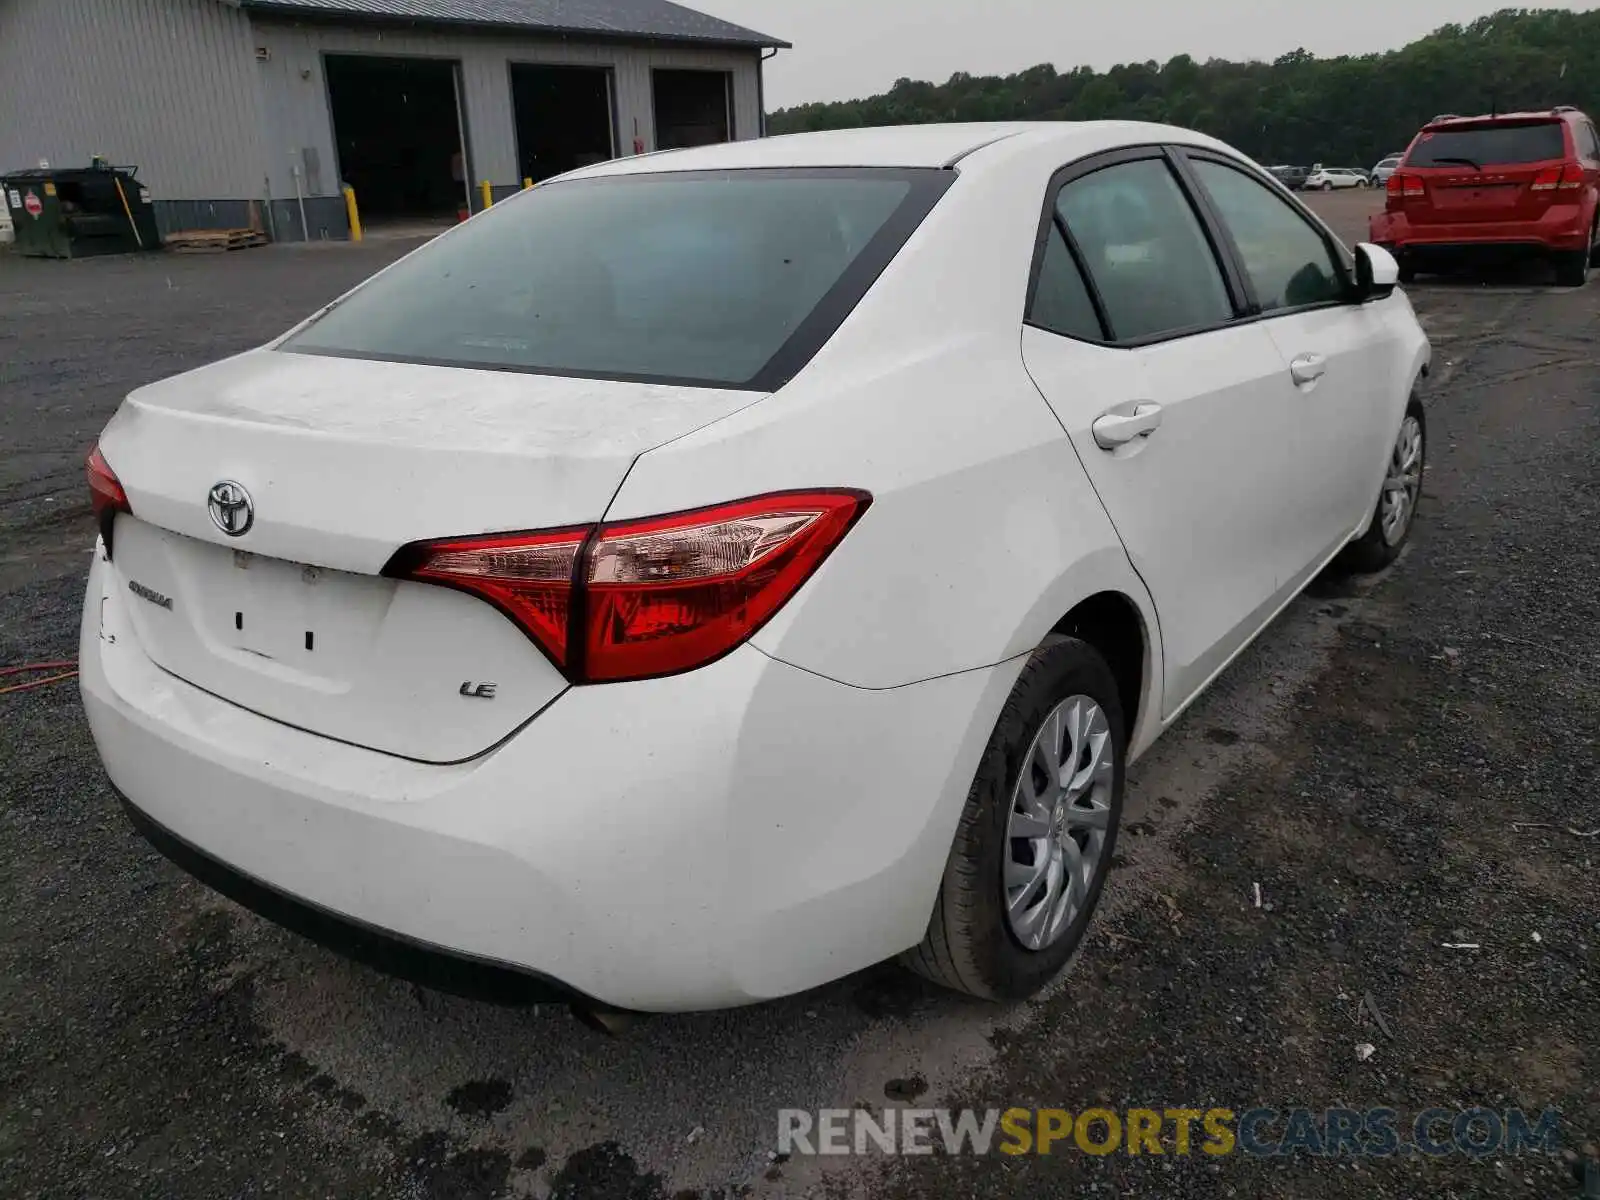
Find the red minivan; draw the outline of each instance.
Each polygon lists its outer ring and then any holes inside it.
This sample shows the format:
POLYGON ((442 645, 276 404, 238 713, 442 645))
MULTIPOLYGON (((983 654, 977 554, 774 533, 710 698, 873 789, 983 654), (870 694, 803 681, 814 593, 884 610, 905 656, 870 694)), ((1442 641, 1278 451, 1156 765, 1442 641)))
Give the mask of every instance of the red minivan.
POLYGON ((1436 119, 1420 130, 1388 184, 1385 209, 1370 218, 1370 240, 1389 249, 1399 261, 1401 281, 1409 282, 1418 272, 1450 266, 1471 259, 1533 253, 1552 261, 1560 285, 1582 286, 1592 264, 1600 265, 1600 136, 1588 117, 1572 107, 1559 107, 1548 111, 1436 119))

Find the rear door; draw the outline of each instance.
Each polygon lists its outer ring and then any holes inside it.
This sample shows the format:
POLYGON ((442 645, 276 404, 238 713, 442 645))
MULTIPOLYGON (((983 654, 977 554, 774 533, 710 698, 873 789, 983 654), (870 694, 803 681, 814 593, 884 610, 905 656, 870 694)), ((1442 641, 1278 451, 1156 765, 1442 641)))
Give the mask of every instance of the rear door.
POLYGON ((1293 524, 1294 496, 1305 484, 1296 453, 1295 411, 1284 400, 1284 368, 1275 344, 1260 323, 1237 323, 1239 294, 1172 166, 1158 149, 1092 159, 1058 176, 1049 219, 1042 224, 1035 282, 1022 344, 1026 367, 1063 426, 1159 612, 1165 663, 1163 715, 1173 713, 1271 616, 1307 552, 1293 524))
POLYGON ((1305 571, 1309 573, 1340 547, 1365 516, 1375 497, 1370 492, 1373 472, 1387 444, 1393 389, 1384 374, 1393 357, 1384 344, 1394 335, 1374 308, 1348 303, 1351 292, 1350 264, 1329 233, 1271 186, 1231 159, 1190 151, 1184 158, 1238 262, 1251 314, 1257 314, 1281 356, 1281 403, 1292 416, 1294 452, 1303 463, 1302 485, 1284 497, 1306 549, 1305 571))
POLYGON ((1554 186, 1542 186, 1541 175, 1557 174, 1570 155, 1565 123, 1554 117, 1476 123, 1454 122, 1447 126, 1423 130, 1407 154, 1404 172, 1422 178, 1422 195, 1409 194, 1402 197, 1408 218, 1416 225, 1538 221, 1558 195, 1554 186))

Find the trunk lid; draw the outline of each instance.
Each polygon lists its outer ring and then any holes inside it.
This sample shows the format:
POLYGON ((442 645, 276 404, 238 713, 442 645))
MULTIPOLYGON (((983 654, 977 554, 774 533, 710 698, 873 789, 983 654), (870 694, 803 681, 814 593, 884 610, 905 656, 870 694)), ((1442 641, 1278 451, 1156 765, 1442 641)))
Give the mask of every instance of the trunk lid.
POLYGON ((456 762, 487 750, 534 716, 567 685, 559 672, 512 622, 484 601, 444 588, 383 578, 379 573, 399 546, 420 539, 599 522, 636 455, 756 402, 761 393, 396 363, 259 350, 135 391, 108 425, 99 444, 127 492, 134 515, 116 518, 113 561, 135 632, 152 660, 180 679, 267 717, 342 741, 423 761, 456 762), (233 481, 250 494, 254 519, 239 536, 227 535, 211 517, 208 495, 219 481, 233 481))

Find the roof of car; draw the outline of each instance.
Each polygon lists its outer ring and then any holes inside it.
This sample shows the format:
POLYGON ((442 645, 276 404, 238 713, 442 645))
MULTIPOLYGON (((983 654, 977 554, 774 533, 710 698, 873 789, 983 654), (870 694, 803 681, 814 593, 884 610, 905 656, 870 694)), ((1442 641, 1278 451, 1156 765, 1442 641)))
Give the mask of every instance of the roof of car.
POLYGON ((1128 121, 1095 121, 1091 122, 1007 122, 930 124, 863 128, 799 133, 621 158, 577 170, 562 178, 673 171, 829 167, 948 167, 985 148, 1001 143, 1020 152, 1043 143, 1061 147, 1064 162, 1118 146, 1180 141, 1192 145, 1221 145, 1207 136, 1170 126, 1128 121))

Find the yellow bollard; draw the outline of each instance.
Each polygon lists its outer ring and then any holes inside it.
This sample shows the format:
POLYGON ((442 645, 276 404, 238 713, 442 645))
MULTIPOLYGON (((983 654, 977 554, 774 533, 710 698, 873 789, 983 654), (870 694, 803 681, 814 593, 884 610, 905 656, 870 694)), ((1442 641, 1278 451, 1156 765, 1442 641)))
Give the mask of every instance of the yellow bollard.
POLYGON ((485 210, 493 204, 491 181, 485 179, 481 181, 482 206, 485 210))
POLYGON ((533 182, 531 178, 525 177, 523 180, 523 190, 527 190, 533 188, 533 182))
POLYGON ((363 241, 363 232, 355 192, 352 186, 345 185, 342 190, 346 203, 348 220, 350 231, 350 240, 357 242, 363 241))

